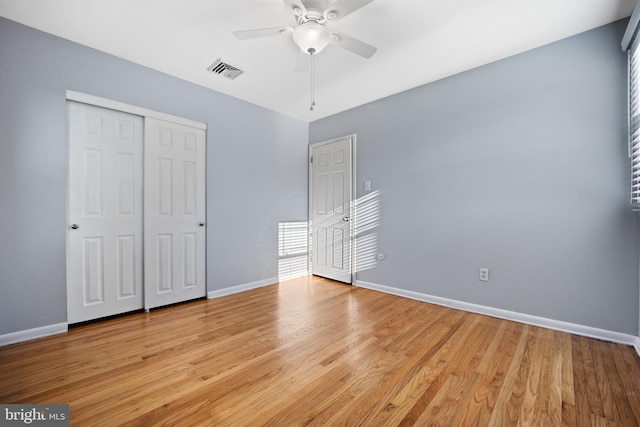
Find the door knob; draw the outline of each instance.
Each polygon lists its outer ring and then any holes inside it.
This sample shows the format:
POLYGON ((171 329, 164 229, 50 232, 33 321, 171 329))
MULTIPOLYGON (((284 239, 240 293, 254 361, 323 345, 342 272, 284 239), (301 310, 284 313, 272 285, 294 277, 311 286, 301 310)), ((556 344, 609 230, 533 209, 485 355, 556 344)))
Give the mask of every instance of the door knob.
POLYGON ((205 223, 204 222, 200 222, 199 225, 200 227, 204 227, 205 223))
POLYGON ((349 221, 349 217, 343 217, 343 221, 349 221))
POLYGON ((79 228, 78 224, 72 224, 70 227, 70 228, 75 230, 79 228))

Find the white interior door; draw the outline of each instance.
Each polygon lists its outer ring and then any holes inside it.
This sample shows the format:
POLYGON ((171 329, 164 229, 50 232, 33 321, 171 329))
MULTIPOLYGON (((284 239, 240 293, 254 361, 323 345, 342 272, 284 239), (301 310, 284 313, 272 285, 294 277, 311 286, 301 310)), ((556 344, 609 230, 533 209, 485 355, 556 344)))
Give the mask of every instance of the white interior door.
POLYGON ((311 171, 310 175, 311 189, 311 240, 312 244, 311 265, 313 274, 348 283, 352 283, 352 229, 351 224, 353 204, 352 184, 353 180, 352 154, 353 150, 353 137, 349 137, 318 144, 311 145, 311 171))
POLYGON ((142 266, 143 196, 143 119, 138 116, 74 102, 68 102, 69 161, 68 178, 69 182, 68 205, 69 223, 68 231, 67 273, 68 323, 75 323, 143 308, 142 266))
POLYGON ((145 203, 144 230, 145 282, 145 309, 206 296, 205 266, 205 131, 180 124, 147 118, 145 122, 145 203))

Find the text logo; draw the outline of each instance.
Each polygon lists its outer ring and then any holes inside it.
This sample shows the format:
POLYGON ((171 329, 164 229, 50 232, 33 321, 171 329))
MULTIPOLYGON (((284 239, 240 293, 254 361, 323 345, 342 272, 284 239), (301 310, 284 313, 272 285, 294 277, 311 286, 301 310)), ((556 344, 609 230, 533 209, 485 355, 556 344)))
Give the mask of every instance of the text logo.
POLYGON ((69 426, 69 405, 65 404, 0 404, 0 425, 5 426, 31 425, 38 426, 69 426))

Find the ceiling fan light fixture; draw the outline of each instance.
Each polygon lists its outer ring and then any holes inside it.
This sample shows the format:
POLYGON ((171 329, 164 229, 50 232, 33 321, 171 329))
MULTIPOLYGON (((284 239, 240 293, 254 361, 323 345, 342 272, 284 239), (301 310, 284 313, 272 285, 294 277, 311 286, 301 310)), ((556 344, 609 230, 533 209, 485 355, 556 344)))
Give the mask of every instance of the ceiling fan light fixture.
POLYGON ((296 44, 302 51, 308 54, 316 54, 320 52, 329 44, 330 40, 328 32, 322 25, 314 21, 307 21, 294 29, 293 34, 293 39, 296 44))

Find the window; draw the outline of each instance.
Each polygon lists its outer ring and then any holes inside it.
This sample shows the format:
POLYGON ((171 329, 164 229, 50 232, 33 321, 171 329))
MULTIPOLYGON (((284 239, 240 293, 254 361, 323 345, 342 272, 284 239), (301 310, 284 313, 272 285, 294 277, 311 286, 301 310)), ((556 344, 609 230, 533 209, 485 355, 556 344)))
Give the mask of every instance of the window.
POLYGON ((640 58, 639 41, 640 37, 637 37, 638 29, 640 21, 640 1, 637 1, 622 39, 621 46, 623 51, 627 51, 628 55, 628 76, 629 142, 629 156, 631 164, 631 185, 630 204, 634 210, 640 210, 640 58))
POLYGON ((634 209, 640 209, 640 77, 640 61, 639 38, 636 37, 628 50, 629 95, 629 154, 631 162, 631 204, 634 209))

